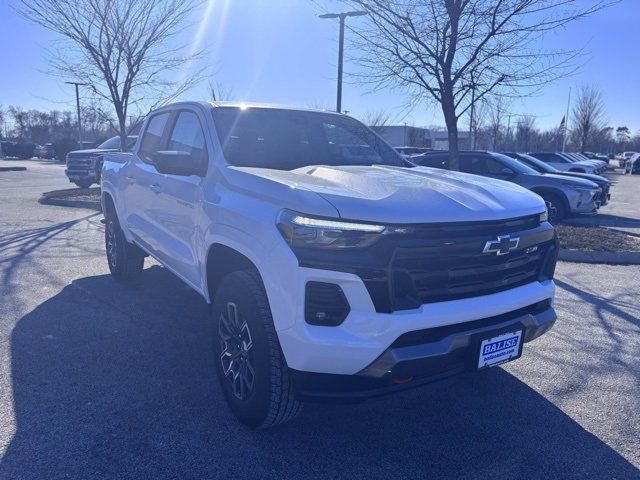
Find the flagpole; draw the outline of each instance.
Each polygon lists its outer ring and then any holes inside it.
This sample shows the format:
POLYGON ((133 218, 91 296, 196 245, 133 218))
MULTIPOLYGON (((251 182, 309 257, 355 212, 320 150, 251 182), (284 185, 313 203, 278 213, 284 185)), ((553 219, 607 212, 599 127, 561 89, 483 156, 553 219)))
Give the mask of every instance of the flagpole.
POLYGON ((567 133, 568 135, 568 133, 569 112, 571 93, 571 88, 570 86, 565 119, 565 126, 563 138, 562 148, 562 152, 565 152, 567 133))

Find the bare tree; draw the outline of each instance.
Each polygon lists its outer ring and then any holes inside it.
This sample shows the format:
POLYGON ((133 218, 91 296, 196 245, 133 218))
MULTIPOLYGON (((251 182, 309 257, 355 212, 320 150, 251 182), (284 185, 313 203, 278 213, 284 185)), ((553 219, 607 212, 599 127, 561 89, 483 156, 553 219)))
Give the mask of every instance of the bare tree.
POLYGON ((503 141, 504 136, 503 132, 506 127, 506 118, 509 106, 507 100, 501 96, 496 97, 492 97, 486 100, 488 113, 487 126, 491 140, 492 145, 491 148, 497 150, 502 143, 502 148, 507 148, 503 141))
POLYGON ((517 151, 527 152, 532 150, 532 145, 534 140, 538 133, 535 126, 535 116, 524 115, 518 120, 516 131, 516 143, 517 151))
POLYGON ((226 88, 219 83, 210 81, 209 84, 210 97, 213 102, 231 101, 234 97, 232 88, 226 88))
POLYGON ((359 59, 365 70, 367 79, 377 86, 399 86, 405 88, 413 95, 416 102, 426 98, 440 104, 448 132, 451 169, 458 169, 458 120, 475 103, 492 94, 511 94, 523 88, 533 89, 568 73, 578 51, 542 51, 537 41, 546 33, 593 13, 611 2, 604 0, 570 0, 342 0, 350 5, 368 12, 368 23, 362 28, 353 29, 353 34, 359 51, 363 52, 359 59))
POLYGON ((595 142, 599 133, 605 126, 606 120, 606 116, 603 98, 599 89, 592 85, 584 85, 579 89, 577 100, 572 110, 573 122, 573 135, 579 145, 580 151, 583 152, 587 150, 589 145, 595 142))
POLYGON ((362 121, 368 126, 380 133, 390 125, 391 119, 391 114, 387 111, 383 109, 377 110, 371 110, 366 112, 363 117, 362 121))
POLYGON ((623 152, 625 149, 626 144, 631 140, 631 133, 628 127, 624 126, 616 127, 615 133, 617 142, 621 145, 623 152))
POLYGON ((171 81, 171 75, 187 67, 198 53, 182 55, 183 47, 170 46, 198 0, 22 0, 20 11, 26 18, 61 35, 64 41, 60 49, 50 52, 52 65, 57 73, 67 79, 85 83, 97 97, 105 100, 113 106, 117 123, 115 127, 122 139, 122 145, 126 145, 127 127, 127 117, 131 108, 143 111, 175 98, 200 79, 200 72, 187 76, 185 80, 171 81))

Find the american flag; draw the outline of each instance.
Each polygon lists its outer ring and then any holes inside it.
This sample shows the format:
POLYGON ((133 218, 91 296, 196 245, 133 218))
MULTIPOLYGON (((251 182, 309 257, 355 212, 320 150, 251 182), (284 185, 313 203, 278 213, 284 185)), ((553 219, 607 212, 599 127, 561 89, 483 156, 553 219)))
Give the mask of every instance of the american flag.
POLYGON ((563 116, 559 127, 558 132, 560 136, 564 136, 566 132, 566 120, 565 116, 563 116))

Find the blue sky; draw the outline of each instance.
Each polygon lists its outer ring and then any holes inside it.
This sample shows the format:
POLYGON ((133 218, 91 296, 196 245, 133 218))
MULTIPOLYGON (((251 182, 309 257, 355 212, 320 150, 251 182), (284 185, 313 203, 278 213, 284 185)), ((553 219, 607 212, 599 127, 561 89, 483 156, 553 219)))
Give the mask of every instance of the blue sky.
MULTIPOLYGON (((193 16, 193 26, 186 31, 183 40, 207 49, 206 63, 210 65, 214 81, 233 91, 233 99, 332 108, 335 103, 335 89, 338 22, 317 19, 320 9, 312 0, 211 0, 210 16, 204 20, 207 2, 193 16)), ((512 113, 536 115, 538 127, 547 128, 558 125, 564 113, 569 89, 588 82, 597 85, 603 92, 611 126, 627 125, 635 132, 640 131, 640 55, 638 29, 640 22, 640 0, 623 0, 621 3, 549 36, 546 42, 555 48, 576 48, 587 46, 586 64, 575 74, 546 87, 535 97, 515 101, 510 108, 512 113)), ((0 104, 42 109, 74 109, 74 99, 72 88, 48 74, 46 50, 58 37, 44 29, 25 20, 12 9, 14 2, 0 1, 0 104)), ((384 109, 392 112, 396 122, 426 126, 444 124, 438 107, 427 103, 414 106, 410 112, 406 110, 407 97, 401 92, 390 90, 370 91, 371 87, 356 84, 347 77, 343 95, 343 108, 356 116, 363 116, 368 111, 384 109)), ((204 84, 186 93, 185 98, 208 99, 208 87, 204 84)), ((347 62, 345 70, 353 73, 358 67, 347 62)), ((329 0, 322 3, 330 8, 339 3, 329 0)), ((352 26, 357 27, 358 19, 350 19, 352 26)))

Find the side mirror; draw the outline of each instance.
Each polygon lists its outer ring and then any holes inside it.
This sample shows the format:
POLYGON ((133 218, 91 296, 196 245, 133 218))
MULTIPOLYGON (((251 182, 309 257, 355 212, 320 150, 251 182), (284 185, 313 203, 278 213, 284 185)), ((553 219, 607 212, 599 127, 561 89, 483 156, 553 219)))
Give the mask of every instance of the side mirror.
POLYGON ((513 176, 515 172, 509 168, 506 168, 506 167, 501 170, 501 174, 505 176, 513 176))
POLYGON ((184 176, 199 175, 202 173, 200 163, 194 156, 187 152, 183 151, 157 151, 153 156, 154 163, 157 171, 160 173, 184 176))

